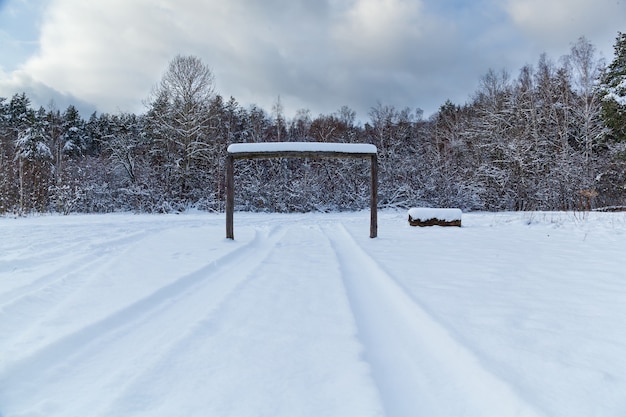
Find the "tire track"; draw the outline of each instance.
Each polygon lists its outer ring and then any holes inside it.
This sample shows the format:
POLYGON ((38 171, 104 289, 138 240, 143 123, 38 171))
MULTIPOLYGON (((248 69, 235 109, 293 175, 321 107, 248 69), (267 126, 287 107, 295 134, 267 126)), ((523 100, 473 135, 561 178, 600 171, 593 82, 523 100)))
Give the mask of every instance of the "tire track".
MULTIPOLYGON (((161 230, 159 229, 153 229, 134 232, 122 237, 117 236, 107 239, 100 239, 96 242, 91 242, 91 236, 82 242, 43 252, 39 252, 35 255, 28 257, 19 257, 19 263, 33 270, 42 265, 46 272, 36 279, 22 286, 17 287, 0 295, 0 310, 4 307, 13 303, 28 294, 44 290, 49 286, 57 285, 59 281, 67 281, 68 275, 91 268, 98 263, 109 263, 111 255, 121 254, 124 250, 152 234, 161 230), (61 264, 50 272, 49 264, 57 262, 61 264), (102 254, 98 258, 93 259, 93 252, 102 254), (85 255, 78 255, 74 254, 74 249, 82 249, 78 252, 85 255)), ((66 282, 72 285, 73 282, 66 282)))
POLYGON ((337 415, 380 416, 382 409, 366 363, 361 359, 361 346, 354 336, 356 328, 339 276, 338 264, 334 261, 331 247, 318 226, 289 225, 281 236, 278 244, 270 248, 262 263, 255 264, 247 273, 255 278, 243 281, 213 310, 200 320, 179 339, 160 354, 160 358, 138 373, 106 404, 90 410, 95 417, 124 414, 134 415, 257 415, 262 416, 313 415, 337 415), (343 384, 350 386, 350 395, 332 388, 343 384), (177 398, 175 408, 161 398, 177 398))
MULTIPOLYGON (((139 232, 134 232, 122 237, 116 236, 112 238, 100 239, 96 242, 87 243, 83 242, 83 255, 67 255, 62 261, 62 265, 27 284, 0 295, 0 339, 3 345, 7 345, 16 340, 37 326, 66 300, 81 290, 90 279, 94 270, 106 270, 107 266, 114 265, 132 247, 136 245, 147 237, 162 230, 152 229, 139 232), (94 252, 100 254, 96 258, 92 257, 94 252)), ((86 240, 91 241, 91 235, 86 240)))
POLYGON ((388 416, 393 417, 423 415, 434 416, 475 416, 488 417, 539 416, 538 411, 528 404, 513 391, 511 386, 484 368, 473 354, 456 340, 438 323, 423 310, 354 240, 344 226, 332 228, 326 227, 325 232, 333 247, 342 271, 342 277, 355 318, 359 332, 388 416))
MULTIPOLYGON (((103 371, 112 378, 120 378, 117 384, 125 380, 126 376, 117 374, 127 368, 122 364, 143 360, 150 362, 158 359, 150 350, 157 346, 170 345, 179 339, 203 317, 209 314, 239 285, 250 277, 250 273, 270 254, 284 232, 279 227, 271 230, 257 231, 253 240, 225 255, 157 290, 150 295, 137 301, 46 346, 34 353, 15 362, 0 372, 0 404, 10 404, 10 398, 36 397, 41 389, 55 390, 55 384, 49 381, 74 381, 79 389, 81 384, 106 384, 111 381, 100 380, 103 371), (126 351, 128 343, 118 343, 125 338, 134 339, 137 347, 133 352, 126 351), (89 364, 115 365, 117 371, 90 368, 89 364), (176 330, 177 334, 171 335, 158 327, 166 321, 169 328, 176 330), (94 355, 110 357, 110 360, 92 361, 94 355), (84 362, 85 367, 75 365, 84 362)), ((0 415, 7 410, 0 410, 0 415)))

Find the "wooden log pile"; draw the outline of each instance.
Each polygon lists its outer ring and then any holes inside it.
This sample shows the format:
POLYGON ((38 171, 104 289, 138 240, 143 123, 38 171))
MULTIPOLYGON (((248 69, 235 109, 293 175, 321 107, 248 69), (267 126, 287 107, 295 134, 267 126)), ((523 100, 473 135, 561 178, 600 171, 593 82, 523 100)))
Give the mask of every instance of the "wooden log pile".
POLYGON ((462 221, 461 223, 462 212, 460 209, 450 208, 411 208, 408 213, 409 217, 409 224, 412 226, 426 227, 427 226, 450 226, 461 227, 462 221))

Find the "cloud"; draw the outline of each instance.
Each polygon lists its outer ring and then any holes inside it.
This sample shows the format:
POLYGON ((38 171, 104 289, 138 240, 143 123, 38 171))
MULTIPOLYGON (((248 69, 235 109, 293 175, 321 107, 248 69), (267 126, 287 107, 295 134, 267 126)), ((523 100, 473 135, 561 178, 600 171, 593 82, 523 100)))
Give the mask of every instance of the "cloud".
MULTIPOLYGON (((261 3, 251 0, 242 0, 198 2, 194 0, 165 1, 139 0, 111 0, 105 3, 76 0, 57 0, 52 2, 42 20, 39 51, 19 68, 39 85, 53 86, 54 90, 94 103, 100 111, 143 111, 142 100, 148 97, 152 86, 157 83, 171 58, 179 53, 197 55, 215 71, 218 92, 226 96, 233 96, 243 104, 255 103, 268 110, 280 95, 287 111, 293 113, 299 108, 309 108, 315 113, 330 113, 344 105, 354 108, 363 116, 378 100, 400 106, 428 107, 423 90, 432 98, 433 80, 439 82, 441 70, 432 76, 433 69, 453 62, 453 58, 464 55, 460 46, 454 45, 449 23, 433 15, 426 15, 421 1, 405 0, 355 0, 301 1, 275 0, 261 3)), ((443 87, 454 86, 455 82, 448 82, 443 87)))
POLYGON ((164 12, 142 0, 130 2, 115 0, 105 2, 87 2, 72 0, 55 1, 50 7, 42 25, 39 51, 22 66, 21 70, 29 74, 36 82, 51 86, 63 94, 76 96, 97 104, 103 111, 126 110, 134 111, 139 110, 137 98, 146 93, 159 71, 153 68, 168 59, 169 52, 162 44, 164 24, 168 22, 164 12))
POLYGON ((270 96, 273 100, 285 89, 288 94, 294 94, 294 87, 301 75, 311 71, 299 71, 308 57, 319 56, 321 45, 317 42, 324 30, 316 24, 327 15, 328 9, 324 2, 296 1, 277 1, 260 4, 256 1, 244 0, 200 2, 189 0, 155 2, 151 0, 88 2, 80 0, 55 0, 49 7, 43 19, 39 51, 19 68, 38 83, 52 86, 63 94, 79 96, 96 104, 101 111, 143 111, 142 99, 148 97, 152 86, 158 82, 170 59, 178 53, 196 55, 214 69, 221 94, 236 96, 241 93, 245 102, 259 101, 266 107, 270 96))
POLYGON ((101 112, 145 111, 143 103, 175 54, 195 55, 212 68, 215 74, 217 91, 225 97, 233 96, 244 106, 254 103, 269 111, 279 96, 288 116, 305 107, 313 114, 329 114, 346 105, 355 110, 362 120, 378 101, 398 107, 422 107, 429 115, 449 98, 460 104, 471 95, 480 77, 490 68, 506 68, 514 72, 525 63, 534 62, 542 51, 564 54, 580 35, 587 35, 592 42, 604 36, 611 45, 617 33, 609 33, 617 27, 623 0, 599 0, 592 5, 586 0, 508 0, 504 3, 493 0, 256 0, 203 1, 191 0, 110 0, 106 2, 89 2, 82 0, 50 0, 40 19, 39 44, 36 52, 9 73, 0 74, 0 93, 32 90, 64 97, 75 97, 94 106, 101 112), (584 27, 591 33, 580 33, 584 27))
POLYGON ((626 1, 621 0, 510 0, 505 4, 505 9, 514 24, 531 40, 540 48, 547 52, 552 52, 576 41, 579 37, 584 36, 597 45, 599 49, 608 53, 613 52, 610 48, 617 35, 616 28, 624 27, 626 12, 626 1))
POLYGON ((10 100, 12 95, 24 93, 31 101, 32 107, 37 108, 41 106, 47 109, 55 108, 61 111, 72 105, 78 109, 82 114, 86 116, 96 111, 96 107, 80 98, 69 94, 63 93, 43 83, 36 81, 25 72, 20 70, 7 74, 0 69, 0 92, 11 92, 3 97, 10 100))
POLYGON ((420 0, 362 0, 354 2, 343 14, 338 17, 334 29, 334 38, 342 52, 360 59, 382 61, 395 57, 400 51, 401 47, 407 43, 419 41, 420 36, 426 23, 421 12, 422 4, 420 0))

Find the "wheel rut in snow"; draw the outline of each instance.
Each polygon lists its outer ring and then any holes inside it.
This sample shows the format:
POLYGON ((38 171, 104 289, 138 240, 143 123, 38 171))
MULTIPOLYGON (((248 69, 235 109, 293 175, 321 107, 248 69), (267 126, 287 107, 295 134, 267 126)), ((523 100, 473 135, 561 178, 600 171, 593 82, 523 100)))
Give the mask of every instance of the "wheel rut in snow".
POLYGON ((431 417, 442 416, 477 416, 486 417, 539 416, 539 412, 514 393, 511 386, 488 371, 469 350, 459 343, 438 323, 423 310, 358 244, 342 224, 333 228, 325 227, 324 231, 335 251, 341 270, 341 274, 357 325, 359 337, 364 345, 366 358, 369 362, 388 417, 427 415, 431 417))
POLYGON ((356 330, 331 247, 319 227, 307 225, 288 226, 278 244, 269 248, 267 257, 249 272, 253 278, 244 281, 213 311, 188 331, 187 335, 159 352, 160 357, 149 366, 134 374, 111 399, 109 406, 90 413, 95 416, 118 415, 136 403, 137 398, 161 398, 171 395, 179 398, 184 407, 174 410, 166 404, 150 401, 138 406, 143 414, 228 415, 335 415, 381 416, 371 410, 382 410, 374 384, 367 372, 369 368, 360 355, 361 345, 354 337, 356 330), (203 387, 200 393, 192 387, 203 387), (349 387, 348 396, 342 386, 349 387))
POLYGON ((43 266, 44 273, 28 285, 18 287, 12 290, 0 295, 0 310, 10 307, 25 297, 36 294, 42 291, 46 291, 46 297, 51 292, 56 291, 58 287, 74 287, 81 278, 80 272, 94 268, 96 265, 110 263, 111 257, 123 253, 128 247, 137 243, 150 234, 149 231, 131 233, 130 235, 103 240, 87 245, 89 250, 84 250, 85 243, 78 245, 73 244, 57 250, 40 253, 37 257, 33 256, 32 260, 28 258, 19 260, 22 264, 26 264, 30 268, 36 269, 43 266), (107 251, 106 256, 101 256, 94 259, 93 254, 98 248, 98 252, 107 251), (58 262, 58 265, 50 271, 49 264, 53 265, 58 262))
MULTIPOLYGON (((123 371, 123 363, 141 360, 143 354, 148 353, 146 360, 157 360, 149 351, 153 346, 168 346, 185 336, 185 332, 216 309, 263 261, 278 243, 284 231, 279 227, 268 231, 258 230, 252 240, 197 270, 179 278, 149 295, 101 319, 71 333, 14 362, 5 369, 0 369, 0 403, 11 397, 11 393, 26 390, 37 390, 37 381, 52 378, 57 374, 60 379, 69 368, 79 373, 81 366, 72 366, 77 362, 89 362, 91 355, 102 354, 111 356, 111 362, 103 361, 99 363, 114 363, 123 371), (126 339, 123 343, 116 343, 123 338, 135 338, 137 349, 130 352, 123 350, 129 346, 126 339), (168 328, 177 330, 175 335, 169 334, 159 327, 164 322, 168 322, 168 328)), ((96 380, 101 376, 93 375, 96 380)))
POLYGON ((9 350, 22 355, 22 345, 32 346, 38 342, 32 338, 42 328, 50 330, 49 322, 59 322, 57 314, 67 308, 68 304, 88 285, 102 281, 103 276, 97 276, 100 271, 110 276, 110 268, 127 257, 128 251, 142 243, 145 238, 153 237, 160 229, 150 228, 139 231, 108 231, 103 235, 80 235, 81 246, 76 248, 74 242, 62 241, 51 255, 51 251, 44 251, 31 266, 30 258, 20 259, 17 275, 13 278, 19 282, 19 271, 23 270, 36 278, 0 295, 0 348, 5 354, 0 356, 0 370, 3 366, 3 362, 11 356, 9 350))

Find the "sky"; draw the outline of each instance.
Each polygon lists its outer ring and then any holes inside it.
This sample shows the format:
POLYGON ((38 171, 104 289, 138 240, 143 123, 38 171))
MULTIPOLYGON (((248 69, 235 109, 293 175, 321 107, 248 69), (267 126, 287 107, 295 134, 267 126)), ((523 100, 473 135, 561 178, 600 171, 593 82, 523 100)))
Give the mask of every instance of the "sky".
POLYGON ((582 35, 596 47, 598 55, 611 62, 617 32, 626 32, 626 0, 194 0, 0 0, 0 98, 25 92, 34 106, 65 108, 72 103, 86 116, 92 113, 146 112, 146 101, 175 55, 194 55, 214 71, 216 92, 226 98, 233 97, 243 106, 257 105, 269 112, 279 97, 286 117, 293 117, 299 109, 309 110, 313 116, 333 114, 345 105, 355 111, 361 121, 378 103, 399 108, 422 109, 427 117, 447 100, 463 105, 477 89, 481 77, 490 69, 505 69, 515 77, 522 66, 536 63, 543 52, 557 62, 582 35))

